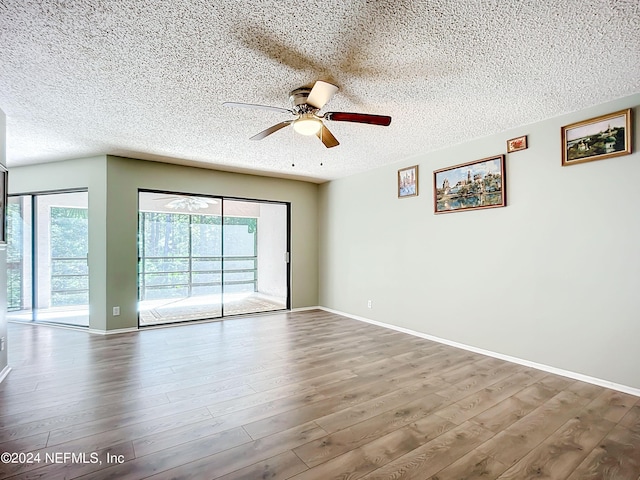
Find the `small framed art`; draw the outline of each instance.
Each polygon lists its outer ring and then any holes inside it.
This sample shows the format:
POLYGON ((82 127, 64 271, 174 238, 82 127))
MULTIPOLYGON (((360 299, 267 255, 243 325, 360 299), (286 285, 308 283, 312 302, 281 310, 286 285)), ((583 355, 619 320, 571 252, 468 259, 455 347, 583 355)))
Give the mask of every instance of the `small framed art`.
POLYGON ((404 198, 418 195, 418 164, 413 166, 398 170, 398 198, 404 198))
POLYGON ((526 149, 528 148, 527 141, 527 137, 528 136, 524 135, 519 137, 514 138, 507 141, 507 152, 510 153, 526 149))

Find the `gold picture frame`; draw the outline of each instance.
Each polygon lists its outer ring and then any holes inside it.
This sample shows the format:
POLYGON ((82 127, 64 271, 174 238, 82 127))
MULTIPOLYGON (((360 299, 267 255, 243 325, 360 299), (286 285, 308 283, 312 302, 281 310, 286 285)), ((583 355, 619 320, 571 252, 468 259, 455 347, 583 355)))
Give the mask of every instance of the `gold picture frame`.
POLYGON ((404 198, 418 195, 418 165, 408 167, 398 170, 398 175, 397 179, 398 185, 398 198, 404 198))
POLYGON ((439 214, 500 207, 506 207, 505 154, 494 156, 441 169, 434 171, 434 213, 439 214))
POLYGON ((632 154, 632 135, 631 108, 623 110, 567 125, 561 128, 562 148, 562 166, 566 166, 632 154))

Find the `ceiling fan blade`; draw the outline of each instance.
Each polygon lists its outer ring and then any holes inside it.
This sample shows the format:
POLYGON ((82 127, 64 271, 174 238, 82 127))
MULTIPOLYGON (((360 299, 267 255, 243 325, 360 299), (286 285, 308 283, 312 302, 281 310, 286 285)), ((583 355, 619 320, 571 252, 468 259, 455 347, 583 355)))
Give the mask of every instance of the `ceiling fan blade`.
POLYGON ((366 114, 343 112, 328 112, 322 117, 328 120, 335 121, 340 121, 361 123, 384 126, 388 126, 391 122, 391 116, 366 114))
POLYGON ((250 138, 250 140, 260 140, 291 124, 293 120, 285 121, 272 126, 257 134, 250 138))
POLYGON ((222 104, 223 106, 244 108, 268 110, 275 111, 283 113, 289 113, 293 114, 294 112, 292 110, 284 108, 256 104, 252 104, 235 102, 223 102, 222 104))
POLYGON ((338 90, 338 87, 330 83, 319 80, 317 80, 312 88, 306 101, 307 104, 315 108, 320 109, 325 105, 338 90))
POLYGON ((331 148, 340 145, 338 141, 328 129, 323 124, 322 127, 316 134, 323 143, 327 148, 331 148))

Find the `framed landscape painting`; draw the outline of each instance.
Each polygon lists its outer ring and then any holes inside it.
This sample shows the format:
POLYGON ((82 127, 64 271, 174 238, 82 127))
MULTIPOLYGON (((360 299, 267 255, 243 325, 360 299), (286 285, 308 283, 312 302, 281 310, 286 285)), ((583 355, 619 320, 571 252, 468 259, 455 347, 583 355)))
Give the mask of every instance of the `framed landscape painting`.
POLYGON ((506 206, 505 169, 504 155, 495 156, 434 171, 434 214, 501 207, 506 206))
POLYGON ((562 166, 570 165, 620 156, 630 154, 632 150, 631 143, 632 134, 631 129, 631 109, 624 110, 568 125, 561 128, 562 142, 562 166))
POLYGON ((413 166, 398 170, 398 198, 410 197, 418 195, 418 164, 413 166))

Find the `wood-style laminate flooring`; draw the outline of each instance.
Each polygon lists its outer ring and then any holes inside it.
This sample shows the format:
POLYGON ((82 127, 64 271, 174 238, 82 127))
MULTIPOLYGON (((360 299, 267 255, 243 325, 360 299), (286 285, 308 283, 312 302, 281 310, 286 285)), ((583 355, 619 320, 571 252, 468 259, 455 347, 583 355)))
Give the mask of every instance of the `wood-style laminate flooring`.
POLYGON ((640 476, 640 398, 473 353, 318 310, 250 317, 107 336, 43 326, 9 324, 9 359, 13 370, 0 386, 0 451, 14 454, 7 459, 17 463, 0 463, 0 478, 49 480, 66 478, 101 479, 388 479, 597 479, 638 480, 640 476))

